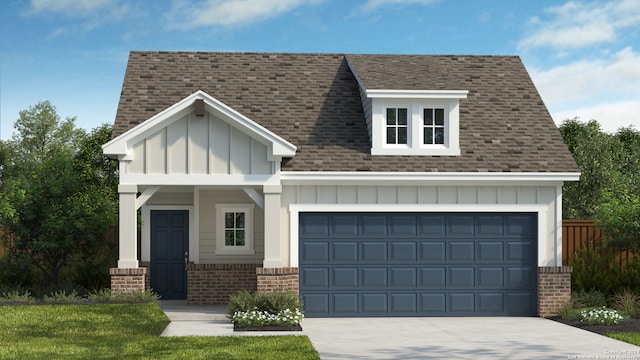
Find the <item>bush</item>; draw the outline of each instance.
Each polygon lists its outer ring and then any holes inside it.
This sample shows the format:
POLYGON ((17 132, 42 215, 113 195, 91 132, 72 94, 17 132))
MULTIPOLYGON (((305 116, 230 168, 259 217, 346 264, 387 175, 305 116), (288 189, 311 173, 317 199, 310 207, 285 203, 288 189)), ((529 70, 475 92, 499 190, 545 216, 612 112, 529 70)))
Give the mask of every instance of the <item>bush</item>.
POLYGON ((590 325, 611 325, 618 324, 620 320, 625 318, 615 310, 606 308, 605 306, 601 306, 603 307, 583 309, 581 312, 582 321, 587 323, 590 325))
POLYGON ((29 291, 14 290, 12 291, 3 292, 0 296, 0 302, 21 303, 36 303, 36 298, 32 297, 29 291))
POLYGON ((570 299, 564 303, 560 310, 559 314, 562 318, 570 320, 580 320, 580 316, 579 309, 585 306, 577 300, 577 295, 574 293, 572 293, 570 299))
POLYGON ((293 311, 300 309, 300 302, 297 294, 293 292, 282 291, 266 292, 254 292, 243 290, 231 295, 228 307, 228 318, 233 319, 236 312, 250 312, 255 310, 260 313, 265 313, 276 315, 286 310, 293 311))
POLYGON ((616 292, 612 298, 612 307, 627 314, 631 317, 638 317, 640 310, 640 293, 636 290, 626 288, 616 292))
POLYGON ((43 297, 43 302, 48 303, 73 303, 81 301, 82 299, 75 290, 71 291, 71 292, 63 290, 59 290, 51 293, 43 297))
POLYGON ((572 280, 572 287, 573 291, 579 291, 593 289, 598 290, 606 296, 611 296, 625 288, 640 288, 640 260, 633 258, 628 261, 625 265, 621 265, 614 248, 604 245, 600 247, 584 247, 579 249, 570 256, 568 265, 573 267, 572 280))
POLYGON ((580 290, 575 296, 576 302, 582 304, 582 306, 591 307, 600 307, 608 305, 606 299, 605 294, 593 288, 588 291, 580 290))
POLYGON ((235 312, 232 318, 232 322, 236 323, 238 326, 243 327, 276 326, 295 326, 300 324, 303 318, 303 315, 298 308, 294 310, 286 309, 275 314, 264 311, 261 312, 256 310, 246 311, 239 311, 235 312))
POLYGON ((93 302, 102 303, 136 303, 157 302, 159 299, 159 295, 151 291, 139 292, 133 292, 123 293, 113 292, 109 289, 102 289, 91 293, 88 296, 88 300, 93 302))

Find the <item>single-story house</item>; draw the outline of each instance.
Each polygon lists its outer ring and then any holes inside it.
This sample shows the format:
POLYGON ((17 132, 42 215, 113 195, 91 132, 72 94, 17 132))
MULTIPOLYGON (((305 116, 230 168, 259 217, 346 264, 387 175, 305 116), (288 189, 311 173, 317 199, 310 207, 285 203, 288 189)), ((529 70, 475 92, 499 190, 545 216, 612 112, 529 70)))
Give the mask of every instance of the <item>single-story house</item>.
POLYGON ((570 269, 561 265, 562 182, 579 180, 578 168, 519 57, 515 56, 455 56, 190 52, 133 52, 129 57, 111 141, 103 146, 104 154, 119 159, 119 267, 111 269, 113 291, 137 291, 151 288, 165 299, 186 299, 189 304, 225 304, 230 294, 240 289, 299 291, 307 317, 372 316, 548 316, 570 295, 570 269), (141 240, 135 234, 141 222, 141 240))

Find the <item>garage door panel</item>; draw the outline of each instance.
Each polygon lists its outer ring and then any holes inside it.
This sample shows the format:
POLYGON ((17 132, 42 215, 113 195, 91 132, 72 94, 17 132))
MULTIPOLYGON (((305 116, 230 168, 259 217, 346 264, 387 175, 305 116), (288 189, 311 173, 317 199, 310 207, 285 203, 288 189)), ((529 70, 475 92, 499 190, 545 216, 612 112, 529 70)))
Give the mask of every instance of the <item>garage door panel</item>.
POLYGON ((310 294, 302 294, 302 300, 304 305, 305 315, 309 316, 315 314, 324 314, 329 313, 329 294, 322 294, 312 293, 310 294))
POLYGON ((440 288, 446 287, 446 267, 430 267, 428 268, 421 268, 421 287, 429 289, 440 288))
POLYGON ((349 263, 358 262, 358 243, 354 241, 350 242, 333 242, 332 261, 335 263, 339 263, 344 262, 349 263))
POLYGON ((359 295, 356 293, 342 293, 340 294, 333 294, 332 299, 332 309, 334 313, 341 313, 348 314, 357 313, 359 309, 358 305, 358 301, 359 295))
POLYGON ((365 288, 388 288, 388 276, 386 267, 363 267, 361 270, 361 286, 365 288))
POLYGON ((475 243, 471 241, 453 241, 448 243, 448 258, 447 260, 455 262, 470 262, 474 261, 475 256, 475 243))
POLYGON ((356 266, 351 268, 332 268, 332 277, 331 288, 341 288, 352 289, 358 287, 359 270, 356 266))
POLYGON ((474 235, 475 231, 475 227, 474 216, 470 215, 452 215, 448 217, 447 226, 447 236, 470 236, 474 235))
POLYGON ((492 292, 494 293, 486 292, 479 292, 477 298, 477 312, 494 314, 497 313, 501 313, 505 311, 504 304, 504 294, 499 292, 492 292))
POLYGON ((327 241, 317 242, 319 241, 310 241, 303 244, 301 251, 301 256, 302 260, 306 263, 327 263, 329 259, 329 242, 327 241))
POLYGON ((392 293, 390 297, 390 313, 399 313, 403 314, 412 313, 417 313, 418 309, 417 304, 417 294, 413 293, 392 293))
POLYGON ((364 215, 360 217, 360 235, 371 236, 385 237, 387 234, 387 217, 383 215, 364 215))
POLYGON ((440 315, 446 312, 446 295, 443 291, 442 293, 420 293, 420 311, 429 315, 440 315))
POLYGON ((493 241, 478 241, 476 248, 476 258, 478 262, 500 262, 504 261, 504 246, 503 242, 493 241))
POLYGON ((440 263, 446 261, 446 243, 443 241, 439 241, 435 242, 420 242, 421 250, 421 259, 420 257, 421 262, 425 262, 429 263, 431 262, 436 263, 440 263))
POLYGON ((388 311, 388 301, 387 303, 388 293, 362 293, 361 296, 361 305, 362 313, 367 314, 386 314, 388 311))
POLYGON ((450 267, 448 273, 448 288, 462 288, 473 287, 475 284, 475 269, 472 267, 450 267))
POLYGON ((422 235, 437 236, 437 235, 444 236, 446 233, 446 216, 442 215, 435 215, 421 216, 417 216, 418 224, 418 235, 422 235))
POLYGON ((466 293, 450 293, 448 301, 448 311, 454 313, 460 313, 469 314, 475 312, 475 294, 471 292, 466 293))
POLYGON ((390 261, 394 263, 400 262, 404 262, 415 263, 417 256, 417 246, 416 242, 397 241, 393 241, 389 243, 391 252, 390 257, 390 261))
POLYGON ((358 216, 354 215, 336 215, 331 217, 331 234, 333 235, 346 236, 350 235, 354 236, 358 235, 358 216))
POLYGON ((384 263, 388 262, 388 258, 387 251, 388 243, 385 241, 363 241, 361 244, 361 257, 362 263, 384 263))
POLYGON ((504 267, 477 267, 477 278, 478 280, 477 287, 482 288, 491 288, 495 289, 498 288, 502 288, 504 285, 503 281, 504 277, 504 267))
POLYGON ((390 288, 407 288, 411 289, 416 288, 418 280, 417 279, 417 268, 413 267, 409 268, 399 268, 391 267, 390 270, 391 274, 390 279, 390 288))
POLYGON ((536 274, 531 267, 506 267, 506 277, 505 288, 510 289, 526 289, 535 287, 536 278, 536 274))
POLYGON ((389 225, 390 230, 389 235, 394 236, 403 235, 408 235, 415 236, 417 231, 416 224, 416 217, 413 215, 394 215, 389 217, 389 225))
POLYGON ((301 286, 306 288, 313 289, 319 289, 317 288, 328 289, 329 287, 329 267, 321 268, 307 268, 302 269, 300 276, 301 286))
POLYGON ((300 244, 299 248, 300 270, 300 288, 307 317, 350 316, 488 316, 502 315, 531 316, 537 314, 537 216, 532 214, 486 213, 447 213, 441 214, 419 213, 301 213, 300 218, 300 244), (310 223, 310 232, 302 228, 310 223), (313 221, 306 221, 306 216, 311 216, 313 221))
POLYGON ((499 215, 481 215, 477 217, 477 227, 476 236, 495 237, 499 237, 503 236, 504 232, 504 217, 499 215))

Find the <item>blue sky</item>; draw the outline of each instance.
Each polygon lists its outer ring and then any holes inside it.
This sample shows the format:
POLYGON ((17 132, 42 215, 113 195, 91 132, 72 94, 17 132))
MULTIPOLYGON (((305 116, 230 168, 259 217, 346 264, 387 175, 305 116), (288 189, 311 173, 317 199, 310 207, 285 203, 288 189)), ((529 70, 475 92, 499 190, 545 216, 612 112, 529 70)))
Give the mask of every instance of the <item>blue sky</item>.
POLYGON ((605 130, 615 132, 619 127, 633 125, 640 130, 640 0, 360 0, 2 0, 0 7, 0 138, 10 138, 19 112, 43 100, 52 101, 61 117, 77 116, 77 125, 89 130, 103 123, 113 123, 129 50, 297 52, 520 55, 556 122, 577 116, 584 120, 597 119, 605 130))

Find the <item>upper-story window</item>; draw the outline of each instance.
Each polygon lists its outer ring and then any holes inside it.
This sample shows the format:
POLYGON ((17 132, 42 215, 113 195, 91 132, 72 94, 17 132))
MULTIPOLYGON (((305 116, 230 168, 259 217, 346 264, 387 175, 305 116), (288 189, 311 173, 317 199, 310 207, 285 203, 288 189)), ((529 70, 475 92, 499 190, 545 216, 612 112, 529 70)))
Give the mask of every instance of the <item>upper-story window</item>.
POLYGON ((366 90, 366 95, 370 100, 370 110, 365 108, 372 144, 371 155, 408 155, 459 156, 461 152, 459 143, 460 99, 466 98, 468 91, 462 90, 366 90))
POLYGON ((445 145, 445 116, 443 108, 425 108, 423 112, 423 145, 445 145))
POLYGON ((407 144, 408 134, 408 113, 407 108, 386 108, 386 144, 407 144))

